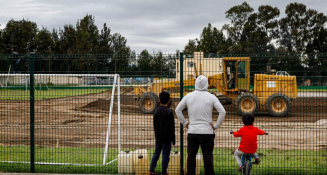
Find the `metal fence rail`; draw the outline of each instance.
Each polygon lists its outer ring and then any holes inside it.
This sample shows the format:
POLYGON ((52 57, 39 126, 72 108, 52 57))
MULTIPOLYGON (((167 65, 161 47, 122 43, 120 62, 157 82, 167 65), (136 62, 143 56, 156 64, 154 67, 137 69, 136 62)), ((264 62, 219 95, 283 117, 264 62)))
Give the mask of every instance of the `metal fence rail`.
MULTIPOLYGON (((252 174, 327 174, 327 107, 327 69, 327 54, 302 53, 298 54, 244 54, 224 55, 196 52, 192 55, 182 55, 184 53, 141 55, 79 54, 18 54, 0 55, 0 172, 74 173, 98 173, 117 174, 130 168, 137 174, 142 171, 148 172, 155 145, 155 139, 153 129, 153 111, 158 105, 158 93, 166 89, 171 95, 172 104, 170 108, 174 111, 180 100, 187 94, 195 90, 194 81, 199 74, 208 77, 210 86, 208 92, 215 95, 223 105, 227 113, 221 127, 215 131, 214 160, 215 174, 239 174, 233 153, 240 143, 240 139, 232 136, 229 132, 243 127, 241 113, 250 112, 258 105, 255 111, 255 126, 269 133, 269 136, 258 136, 258 154, 261 160, 259 166, 253 166, 252 174), (117 159, 124 154, 126 150, 138 161, 137 155, 142 154, 145 165, 129 166, 127 159, 117 159), (273 94, 284 94, 287 98, 285 103, 273 94), (256 97, 246 100, 249 94, 256 97), (313 59, 316 64, 311 65, 313 59)), ((172 153, 169 174, 178 174, 186 172, 187 148, 187 129, 182 126, 175 114, 175 124, 176 144, 172 149, 181 155, 178 160, 172 153)), ((203 160, 200 166, 195 167, 204 175, 203 160)), ((161 172, 161 162, 159 158, 156 174, 161 172)), ((218 114, 214 109, 213 122, 217 120, 218 114)), ((189 121, 186 109, 184 114, 189 121)))

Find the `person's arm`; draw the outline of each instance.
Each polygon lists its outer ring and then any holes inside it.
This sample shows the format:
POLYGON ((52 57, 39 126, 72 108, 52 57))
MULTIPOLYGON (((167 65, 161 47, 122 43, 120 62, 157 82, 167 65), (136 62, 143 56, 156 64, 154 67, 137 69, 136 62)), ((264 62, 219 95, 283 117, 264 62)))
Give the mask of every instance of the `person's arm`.
POLYGON ((219 128, 221 125, 225 117, 226 113, 225 109, 224 108, 221 104, 219 100, 218 99, 217 97, 216 100, 214 104, 215 109, 219 112, 219 115, 217 120, 214 126, 215 129, 219 128))
POLYGON ((265 133, 265 131, 263 130, 258 129, 258 135, 264 135, 265 133))
POLYGON ((186 127, 188 125, 188 121, 184 118, 182 111, 186 106, 186 103, 185 96, 180 102, 177 107, 176 106, 175 112, 178 118, 182 125, 186 127))
POLYGON ((172 111, 170 111, 169 120, 169 128, 172 139, 173 145, 175 145, 175 129, 174 116, 172 111))
POLYGON ((235 137, 241 137, 242 135, 242 128, 240 128, 239 131, 233 131, 234 138, 235 137))

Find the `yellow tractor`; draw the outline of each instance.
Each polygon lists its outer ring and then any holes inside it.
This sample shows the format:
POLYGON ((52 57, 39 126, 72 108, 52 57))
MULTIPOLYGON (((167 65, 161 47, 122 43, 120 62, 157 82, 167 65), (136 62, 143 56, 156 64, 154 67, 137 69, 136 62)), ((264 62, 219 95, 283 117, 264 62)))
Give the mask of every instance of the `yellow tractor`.
MULTIPOLYGON (((227 97, 235 102, 235 107, 239 114, 243 115, 246 114, 255 114, 260 110, 267 110, 271 116, 280 117, 286 116, 291 110, 291 100, 297 98, 297 87, 296 76, 275 75, 268 63, 267 68, 267 74, 254 74, 254 84, 253 89, 250 89, 250 57, 223 57, 223 73, 218 74, 207 77, 209 84, 209 89, 215 88, 220 91, 223 96, 227 97)), ((158 96, 161 91, 180 86, 180 81, 170 81, 172 82, 152 83, 147 89, 140 87, 135 87, 134 94, 139 96, 141 111, 144 113, 153 113, 158 106, 158 96)), ((184 86, 194 86, 195 79, 183 80, 184 86)), ((171 98, 179 97, 179 93, 171 93, 171 98)), ((196 65, 194 65, 196 76, 198 76, 196 68, 196 65)), ((200 74, 202 74, 202 65, 200 65, 200 74)))

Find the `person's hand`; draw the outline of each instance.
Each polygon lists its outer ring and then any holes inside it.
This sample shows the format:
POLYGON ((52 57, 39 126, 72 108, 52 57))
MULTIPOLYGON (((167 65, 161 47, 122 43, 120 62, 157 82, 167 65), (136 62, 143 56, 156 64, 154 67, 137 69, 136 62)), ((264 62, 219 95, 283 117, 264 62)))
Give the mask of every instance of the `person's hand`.
POLYGON ((190 123, 188 122, 186 126, 187 130, 190 123))
POLYGON ((233 133, 238 131, 232 131, 233 133))
POLYGON ((212 126, 213 130, 215 130, 214 126, 211 122, 210 125, 212 126))

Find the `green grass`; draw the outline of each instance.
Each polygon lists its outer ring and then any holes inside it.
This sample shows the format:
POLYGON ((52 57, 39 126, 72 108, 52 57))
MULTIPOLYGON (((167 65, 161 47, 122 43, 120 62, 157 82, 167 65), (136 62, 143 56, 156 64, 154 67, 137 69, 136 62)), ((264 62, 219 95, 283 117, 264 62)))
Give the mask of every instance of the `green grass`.
MULTIPOLYGON (((39 100, 57 98, 65 97, 70 96, 74 96, 83 95, 87 94, 104 92, 105 91, 109 89, 101 89, 56 89, 42 90, 38 90, 34 91, 35 95, 35 100, 39 100)), ((22 90, 15 90, 1 89, 0 92, 0 100, 30 100, 30 91, 22 90)))
MULTIPOLYGON (((103 158, 103 148, 44 148, 36 147, 35 152, 36 162, 71 163, 80 164, 99 164, 99 166, 60 165, 36 165, 36 173, 93 173, 118 174, 117 161, 109 165, 101 166, 103 158)), ((278 174, 327 174, 327 150, 310 151, 302 150, 293 150, 285 151, 266 149, 264 149, 257 152, 262 160, 259 166, 254 165, 253 170, 253 174, 265 174, 269 175, 278 174)), ((216 174, 239 174, 237 171, 237 165, 233 155, 231 153, 232 149, 214 149, 214 165, 216 174)), ((0 161, 21 161, 28 162, 30 159, 29 147, 25 146, 0 146, 0 161)), ((29 172, 29 164, 15 163, 0 163, 0 172, 29 172)), ((107 162, 117 158, 118 153, 116 149, 109 149, 107 162)), ((160 173, 161 169, 161 157, 155 170, 157 174, 160 173)), ((150 163, 154 149, 148 150, 150 163)), ((204 175, 203 163, 201 171, 204 175)), ((185 163, 186 156, 184 156, 184 161, 185 163)), ((183 152, 186 153, 186 148, 183 152)), ((179 151, 178 148, 174 149, 179 151)))
MULTIPOLYGON (((35 147, 35 162, 60 163, 88 164, 97 164, 100 166, 89 166, 67 165, 35 165, 36 172, 41 173, 100 173, 104 174, 111 173, 117 173, 117 161, 111 164, 106 166, 102 166, 103 157, 104 149, 102 148, 45 148, 35 147)), ((30 147, 24 146, 14 146, 10 147, 4 146, 0 146, 0 160, 5 161, 30 162, 30 147)), ((30 172, 30 164, 18 163, 0 163, 0 172, 30 172)), ((118 153, 116 149, 109 149, 108 152, 107 162, 117 158, 118 153)))
MULTIPOLYGON (((57 98, 72 96, 84 95, 87 94, 104 92, 104 91, 108 90, 108 88, 104 88, 98 87, 94 88, 76 89, 59 89, 51 88, 50 86, 49 90, 38 90, 34 91, 35 95, 35 100, 39 100, 57 98)), ((28 90, 12 89, 1 89, 0 87, 0 100, 30 100, 30 91, 28 90)), ((327 89, 298 89, 298 92, 327 92, 327 89)), ((215 92, 219 90, 215 89, 210 89, 207 91, 211 92, 215 92)), ((190 90, 195 90, 191 88, 190 88, 190 90)))

